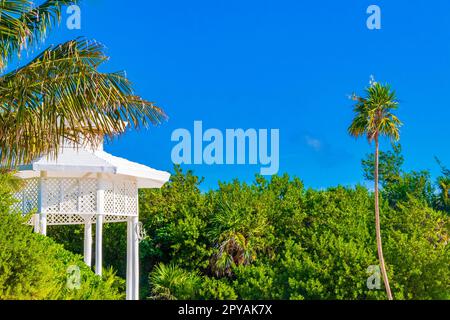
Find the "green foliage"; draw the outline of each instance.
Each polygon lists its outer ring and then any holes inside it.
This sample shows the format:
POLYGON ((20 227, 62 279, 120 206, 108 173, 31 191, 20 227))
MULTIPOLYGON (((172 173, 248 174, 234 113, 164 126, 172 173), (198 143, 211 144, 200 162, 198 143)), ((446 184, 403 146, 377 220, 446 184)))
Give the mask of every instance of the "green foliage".
POLYGON ((276 273, 278 269, 277 265, 266 264, 262 263, 256 263, 248 266, 239 266, 234 270, 236 277, 232 284, 240 298, 247 299, 278 299, 282 298, 281 289, 283 288, 276 285, 278 275, 276 273))
MULTIPOLYGON (((177 166, 170 182, 160 190, 146 190, 140 192, 140 214, 149 237, 140 244, 142 280, 141 296, 153 299, 385 299, 385 290, 368 290, 366 282, 369 276, 367 268, 378 263, 374 237, 373 194, 364 187, 347 188, 341 186, 319 191, 304 188, 300 180, 286 176, 274 176, 270 180, 257 176, 252 186, 235 181, 220 184, 218 190, 202 193, 199 188, 200 180, 189 171, 184 173, 177 166)), ((380 206, 384 253, 395 299, 450 299, 449 249, 450 219, 446 213, 433 208, 428 200, 433 193, 432 183, 427 173, 402 173, 395 183, 389 183, 385 188, 380 206)), ((28 226, 18 223, 17 231, 23 228, 27 232, 12 233, 10 226, 0 230, 2 246, 14 246, 18 248, 14 276, 2 278, 0 287, 14 288, 14 297, 82 299, 108 297, 108 292, 122 286, 111 277, 105 283, 86 269, 80 257, 69 253, 46 238, 33 234, 28 226), (87 284, 78 291, 64 291, 66 268, 73 260, 87 277, 83 279, 87 284), (15 234, 25 234, 23 242, 15 234), (29 289, 27 283, 34 283, 29 289)), ((105 225, 105 263, 119 270, 119 275, 125 276, 125 224, 105 225)), ((77 252, 81 252, 82 228, 78 227, 48 228, 59 241, 77 252)), ((1 261, 10 261, 2 251, 1 261)), ((10 201, 3 195, 2 201, 5 205, 10 201)), ((9 219, 18 219, 17 215, 8 214, 9 219)))
MULTIPOLYGON (((145 245, 143 266, 151 270, 149 294, 152 298, 181 299, 385 299, 384 290, 371 290, 367 289, 368 267, 378 263, 376 248, 373 209, 373 194, 361 186, 354 188, 337 187, 322 191, 306 190, 298 179, 274 176, 270 180, 257 176, 254 185, 241 184, 237 181, 221 184, 218 190, 205 193, 199 191, 200 180, 190 172, 183 174, 177 166, 171 181, 160 190, 146 190, 141 193, 141 216, 150 237, 145 245)), ((397 184, 391 184, 393 192, 385 192, 381 207, 381 217, 385 223, 382 229, 386 261, 394 295, 398 299, 448 299, 450 294, 449 255, 448 249, 450 221, 448 216, 430 207, 428 201, 430 181, 429 174, 402 174, 397 184), (395 206, 389 205, 395 199, 395 206)))
MULTIPOLYGON (((404 158, 401 153, 402 149, 400 143, 392 143, 392 150, 386 151, 380 151, 379 158, 379 180, 382 186, 385 186, 390 183, 394 183, 398 181, 401 175, 402 171, 402 166, 404 162, 404 158)), ((367 180, 372 181, 374 180, 374 167, 375 161, 373 153, 367 155, 365 159, 361 160, 364 178, 367 180)))
POLYGON ((442 164, 442 163, 437 157, 436 160, 439 165, 441 169, 442 176, 438 177, 437 182, 438 188, 440 192, 438 197, 436 198, 435 203, 437 209, 445 211, 450 214, 450 170, 442 164))
POLYGON ((197 294, 197 289, 201 278, 192 272, 188 272, 174 265, 169 265, 159 264, 154 269, 150 276, 150 284, 152 288, 152 294, 150 298, 155 299, 171 300, 182 299, 195 299, 197 294))
POLYGON ((13 178, 0 174, 0 296, 0 300, 7 299, 18 299, 22 300, 39 299, 123 299, 123 291, 124 281, 116 276, 112 270, 107 270, 102 278, 97 276, 84 264, 82 257, 65 250, 63 246, 55 243, 52 239, 32 232, 32 228, 26 224, 28 218, 9 210, 14 200, 11 196, 11 185, 3 182, 9 181, 13 178), (72 268, 79 268, 80 272, 79 288, 70 288, 67 284, 71 277, 68 271, 72 268))
POLYGON ((283 277, 281 282, 285 284, 285 291, 282 298, 293 299, 365 299, 374 294, 367 289, 365 271, 369 265, 376 264, 376 248, 373 239, 372 201, 366 189, 358 187, 354 190, 339 187, 328 191, 316 192, 311 190, 306 193, 307 209, 308 214, 303 231, 299 238, 292 238, 286 242, 286 247, 280 259, 280 267, 283 277))
MULTIPOLYGON (((391 206, 395 206, 400 202, 410 196, 425 202, 434 209, 443 211, 450 212, 450 170, 447 169, 437 157, 436 160, 441 169, 441 174, 434 184, 431 180, 429 171, 420 171, 404 172, 402 169, 404 158, 401 152, 402 148, 398 142, 392 145, 392 150, 385 152, 380 150, 379 161, 379 180, 382 187, 382 194, 388 201, 391 206)), ((374 181, 374 154, 369 154, 362 161, 363 174, 365 179, 374 181)))
POLYGON ((172 264, 166 265, 161 263, 154 268, 149 277, 149 282, 152 289, 149 298, 152 299, 173 300, 182 299, 214 299, 219 300, 232 299, 236 299, 237 296, 232 287, 225 279, 218 279, 202 276, 196 272, 187 271, 172 264))
POLYGON ((397 298, 408 299, 450 299, 450 252, 449 248, 450 238, 450 219, 445 215, 430 208, 423 202, 409 195, 406 200, 401 203, 395 211, 391 210, 385 217, 386 228, 389 232, 386 244, 386 258, 390 263, 393 276, 392 282, 394 286, 397 298))
POLYGON ((238 297, 232 285, 228 281, 227 279, 219 279, 213 278, 206 276, 204 276, 198 288, 198 295, 200 299, 215 300, 236 300, 238 297))
POLYGON ((382 191, 383 196, 388 199, 390 206, 396 206, 400 202, 411 196, 431 206, 432 206, 435 198, 435 194, 433 184, 431 180, 429 172, 425 171, 419 172, 413 171, 409 173, 405 173, 398 177, 397 183, 388 183, 382 191))
POLYGON ((183 174, 177 166, 175 172, 171 178, 171 182, 159 190, 145 190, 140 193, 140 217, 146 229, 149 239, 145 245, 148 249, 143 256, 144 262, 152 267, 161 261, 167 263, 173 259, 173 263, 187 269, 198 268, 203 269, 208 266, 208 260, 213 250, 207 246, 208 242, 206 228, 210 213, 206 199, 198 187, 201 181, 190 172, 183 174))

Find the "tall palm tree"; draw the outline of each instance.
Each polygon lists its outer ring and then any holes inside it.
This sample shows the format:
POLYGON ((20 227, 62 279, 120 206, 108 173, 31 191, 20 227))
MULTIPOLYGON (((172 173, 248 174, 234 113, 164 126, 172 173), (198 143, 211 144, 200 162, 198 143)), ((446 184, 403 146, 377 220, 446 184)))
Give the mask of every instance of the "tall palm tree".
POLYGON ((78 38, 59 45, 49 47, 25 65, 14 69, 7 65, 12 62, 20 63, 22 51, 34 49, 44 41, 49 30, 60 22, 63 7, 77 2, 68 0, 47 0, 38 5, 29 0, 0 0, 0 162, 11 166, 28 161, 44 153, 56 154, 64 138, 76 142, 87 141, 98 145, 100 135, 105 135, 108 140, 122 130, 124 121, 135 127, 146 126, 151 123, 158 124, 165 118, 164 112, 152 103, 134 94, 132 86, 122 72, 102 73, 97 69, 107 60, 102 46, 96 42, 78 38))
POLYGON ((349 134, 357 138, 365 135, 370 143, 374 140, 375 144, 374 188, 375 190, 375 215, 376 233, 377 249, 381 272, 385 286, 386 292, 389 300, 393 299, 386 270, 382 247, 379 206, 379 140, 382 135, 398 142, 400 136, 399 127, 402 125, 399 119, 392 113, 398 106, 398 102, 394 91, 392 91, 389 85, 382 85, 373 81, 370 86, 366 90, 366 94, 363 98, 354 94, 352 97, 356 102, 354 108, 355 116, 351 124, 348 129, 349 134))

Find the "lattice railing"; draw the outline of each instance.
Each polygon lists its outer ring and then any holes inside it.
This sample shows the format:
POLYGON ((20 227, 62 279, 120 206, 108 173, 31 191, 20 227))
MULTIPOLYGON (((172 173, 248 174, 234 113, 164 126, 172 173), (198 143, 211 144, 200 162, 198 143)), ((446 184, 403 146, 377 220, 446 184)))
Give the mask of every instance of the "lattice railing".
POLYGON ((25 215, 32 212, 36 212, 38 208, 38 179, 27 179, 24 188, 19 192, 14 195, 17 201, 13 206, 13 210, 21 212, 25 215))
MULTIPOLYGON (((95 215, 97 212, 97 196, 98 180, 94 178, 43 178, 41 189, 39 179, 35 179, 27 179, 25 188, 20 192, 15 195, 19 202, 14 205, 15 209, 25 214, 38 211, 39 199, 41 199, 42 211, 47 214, 47 223, 51 225, 84 224, 86 219, 92 219, 92 223, 95 223, 95 215)), ((106 223, 126 221, 127 217, 138 215, 138 191, 136 183, 132 181, 114 180, 108 180, 106 179, 101 182, 104 187, 104 220, 106 223)))
POLYGON ((112 215, 130 215, 126 213, 135 212, 137 215, 138 207, 138 193, 137 186, 135 182, 127 181, 109 181, 106 183, 105 196, 105 213, 112 215))
MULTIPOLYGON (((83 224, 90 220, 91 223, 94 224, 96 223, 96 215, 88 216, 90 215, 70 214, 47 214, 47 225, 72 225, 83 224)), ((104 223, 126 222, 128 217, 127 216, 109 215, 104 215, 104 223)))

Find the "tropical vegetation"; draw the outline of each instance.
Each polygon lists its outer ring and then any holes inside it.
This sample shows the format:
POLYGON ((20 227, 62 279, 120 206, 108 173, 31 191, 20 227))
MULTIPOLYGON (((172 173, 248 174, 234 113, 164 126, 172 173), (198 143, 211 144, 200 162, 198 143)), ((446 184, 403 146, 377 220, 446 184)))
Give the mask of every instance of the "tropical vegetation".
POLYGON ((85 265, 82 256, 70 252, 50 238, 34 233, 32 227, 26 224, 29 217, 22 217, 19 212, 11 212, 11 205, 15 200, 12 195, 21 184, 8 174, 2 174, 0 180, 0 300, 31 300, 40 299, 53 300, 74 299, 81 300, 94 299, 122 299, 124 295, 124 280, 116 275, 112 269, 108 269, 102 277, 95 275, 93 271, 85 265))
MULTIPOLYGON (((146 126, 150 123, 158 124, 166 117, 163 111, 152 103, 136 95, 130 82, 122 72, 105 73, 98 70, 108 59, 101 44, 95 41, 79 38, 57 45, 52 45, 32 58, 28 58, 43 44, 50 30, 59 23, 64 8, 77 2, 68 0, 46 0, 40 1, 20 0, 1 0, 0 5, 0 162, 3 168, 11 168, 20 163, 25 163, 42 154, 57 155, 62 141, 71 141, 75 143, 88 143, 95 146, 102 141, 100 137, 112 138, 117 134, 123 132, 125 123, 133 127, 146 126)), ((122 299, 123 280, 115 276, 111 270, 107 271, 103 279, 94 275, 82 261, 81 257, 70 252, 50 239, 32 233, 32 229, 25 224, 27 218, 13 212, 9 208, 13 201, 12 195, 20 183, 3 171, 0 183, 0 299, 122 299), (81 277, 75 284, 67 285, 68 274, 74 272, 81 277)))
MULTIPOLYGON (((148 235, 141 243, 141 297, 152 299, 387 299, 383 286, 378 290, 369 289, 367 283, 370 276, 369 267, 378 265, 374 209, 374 192, 361 185, 350 187, 339 186, 322 190, 306 189, 300 179, 286 175, 273 177, 269 180, 257 175, 253 184, 242 183, 237 180, 220 184, 217 190, 201 192, 202 180, 190 171, 184 172, 177 166, 169 183, 159 190, 144 190, 140 192, 140 218, 148 235)), ((447 172, 444 166, 443 177, 433 182, 428 172, 404 172, 400 145, 395 145, 392 150, 380 153, 381 188, 380 193, 380 217, 383 222, 383 250, 390 279, 393 299, 450 299, 450 210, 440 207, 446 196, 439 192, 439 183, 447 172)), ((120 276, 125 277, 126 226, 119 224, 106 225, 104 242, 106 263, 114 268, 120 276)), ((82 253, 83 233, 82 227, 50 227, 50 236, 73 252, 82 253)), ((374 172, 373 153, 363 160, 363 172, 374 172)))
MULTIPOLYGON (((362 97, 355 95, 355 117, 348 132, 356 137, 365 135, 370 142, 375 142, 375 151, 362 161, 363 176, 374 183, 374 190, 363 185, 330 187, 324 190, 307 189, 299 178, 285 175, 268 178, 258 175, 252 184, 237 181, 221 182, 216 190, 201 191, 202 179, 176 166, 169 183, 159 190, 140 190, 140 217, 147 235, 140 243, 141 298, 153 299, 450 299, 450 171, 440 160, 441 175, 434 181, 428 171, 404 171, 400 144, 394 143, 390 150, 380 151, 379 143, 382 136, 398 140, 400 122, 392 112, 397 106, 396 94, 386 85, 373 83, 362 97), (369 285, 374 266, 379 266, 384 280, 378 289, 369 285)), ((62 140, 98 142, 101 135, 112 137, 123 130, 124 120, 136 127, 150 123, 159 123, 165 116, 161 109, 134 94, 130 83, 122 73, 102 73, 97 69, 107 60, 102 47, 94 41, 77 39, 49 48, 18 69, 11 70, 8 66, 12 61, 19 61, 23 51, 41 44, 47 33, 60 19, 62 7, 75 1, 46 0, 37 6, 30 0, 2 0, 0 6, 0 161, 11 166, 45 153, 56 154, 62 140)), ((0 299, 123 299, 126 260, 126 225, 110 224, 104 226, 104 259, 108 269, 101 278, 82 262, 83 226, 51 226, 46 237, 33 233, 27 222, 29 217, 13 210, 14 194, 22 184, 7 170, 0 173, 0 299)))

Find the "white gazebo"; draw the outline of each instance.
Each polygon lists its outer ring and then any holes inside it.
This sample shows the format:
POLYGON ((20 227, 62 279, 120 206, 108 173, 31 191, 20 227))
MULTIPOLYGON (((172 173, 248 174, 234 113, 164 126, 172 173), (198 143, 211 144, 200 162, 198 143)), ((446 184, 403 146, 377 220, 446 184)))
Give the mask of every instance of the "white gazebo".
POLYGON ((97 275, 102 275, 102 232, 104 223, 127 222, 127 245, 126 296, 128 300, 139 300, 139 237, 141 232, 138 217, 138 188, 161 188, 168 180, 171 174, 161 171, 111 155, 103 151, 103 144, 95 149, 90 146, 75 146, 70 143, 65 143, 56 157, 42 156, 29 164, 19 166, 17 176, 27 181, 24 189, 16 195, 19 201, 16 205, 24 214, 36 212, 30 221, 36 232, 46 235, 47 226, 56 225, 69 225, 80 224, 84 225, 84 262, 91 267, 92 255, 92 224, 96 224, 95 245, 95 271, 97 275))

